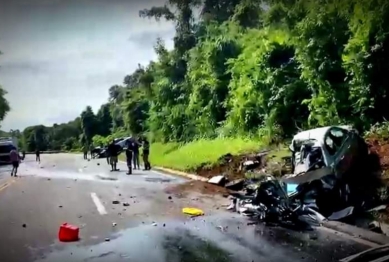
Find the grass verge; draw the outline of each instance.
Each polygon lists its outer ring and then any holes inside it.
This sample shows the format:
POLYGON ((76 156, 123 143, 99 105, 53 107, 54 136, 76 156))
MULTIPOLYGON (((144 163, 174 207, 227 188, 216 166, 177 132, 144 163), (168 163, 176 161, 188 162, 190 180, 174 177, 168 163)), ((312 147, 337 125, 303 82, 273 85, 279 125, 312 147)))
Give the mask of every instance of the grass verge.
POLYGON ((190 172, 203 165, 211 165, 217 162, 220 157, 225 154, 230 153, 234 155, 249 152, 259 151, 264 146, 261 142, 257 140, 242 138, 220 138, 211 140, 207 139, 202 139, 181 145, 177 143, 169 143, 165 144, 159 143, 155 143, 151 145, 150 156, 150 161, 152 165, 157 166, 174 169, 177 170, 190 172))

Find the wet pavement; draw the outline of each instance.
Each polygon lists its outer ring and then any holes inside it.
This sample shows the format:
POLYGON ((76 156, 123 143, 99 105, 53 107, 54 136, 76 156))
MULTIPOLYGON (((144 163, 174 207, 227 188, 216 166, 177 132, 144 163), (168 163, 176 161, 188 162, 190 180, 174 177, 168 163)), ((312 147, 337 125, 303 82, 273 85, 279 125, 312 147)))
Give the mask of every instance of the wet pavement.
POLYGON ((245 217, 228 213, 220 207, 228 202, 221 196, 200 195, 197 191, 180 198, 166 193, 165 188, 187 182, 184 179, 151 171, 134 171, 133 175, 127 177, 124 163, 119 164, 120 172, 109 172, 109 167, 104 159, 87 161, 83 160, 81 155, 59 154, 55 155, 42 155, 42 164, 37 164, 30 155, 21 166, 18 178, 9 178, 9 167, 0 167, 0 232, 2 239, 0 243, 0 253, 1 261, 120 261, 296 261, 336 261, 341 258, 369 248, 369 244, 328 230, 298 231, 260 225, 251 225, 245 217), (80 227, 80 241, 73 243, 60 243, 57 239, 59 226, 66 221, 80 227), (205 216, 191 219, 181 213, 182 207, 196 207, 204 210, 205 216))

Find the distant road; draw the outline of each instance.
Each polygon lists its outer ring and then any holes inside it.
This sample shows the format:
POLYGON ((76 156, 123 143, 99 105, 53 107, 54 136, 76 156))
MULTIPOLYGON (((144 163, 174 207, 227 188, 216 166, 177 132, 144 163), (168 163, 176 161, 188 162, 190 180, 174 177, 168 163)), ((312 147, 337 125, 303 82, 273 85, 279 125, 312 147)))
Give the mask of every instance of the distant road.
MULTIPOLYGON (((39 153, 44 154, 54 154, 63 153, 67 153, 64 151, 42 151, 39 153)), ((26 152, 26 154, 35 154, 35 152, 26 152)))

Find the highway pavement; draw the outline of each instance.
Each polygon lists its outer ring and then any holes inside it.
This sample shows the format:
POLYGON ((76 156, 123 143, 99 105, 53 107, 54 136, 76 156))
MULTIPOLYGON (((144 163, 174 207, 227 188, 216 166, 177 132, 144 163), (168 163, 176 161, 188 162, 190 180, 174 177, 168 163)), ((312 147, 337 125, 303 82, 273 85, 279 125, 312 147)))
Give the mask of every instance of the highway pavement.
POLYGON ((105 159, 85 161, 81 155, 73 154, 52 154, 41 156, 42 163, 35 162, 34 156, 27 155, 26 160, 20 166, 19 177, 13 179, 10 175, 10 166, 0 167, 0 260, 8 262, 64 261, 182 261, 187 262, 204 261, 337 261, 342 258, 375 246, 375 244, 325 229, 306 231, 299 231, 276 227, 252 224, 244 217, 227 212, 224 207, 229 201, 221 195, 205 195, 195 190, 183 195, 176 191, 166 191, 189 181, 183 178, 152 171, 134 170, 133 175, 126 175, 125 163, 118 164, 121 171, 111 173, 105 159), (65 222, 78 226, 80 230, 80 240, 73 243, 62 243, 58 241, 59 226, 65 222), (182 207, 196 207, 204 210, 205 216, 190 218, 182 213, 182 207))

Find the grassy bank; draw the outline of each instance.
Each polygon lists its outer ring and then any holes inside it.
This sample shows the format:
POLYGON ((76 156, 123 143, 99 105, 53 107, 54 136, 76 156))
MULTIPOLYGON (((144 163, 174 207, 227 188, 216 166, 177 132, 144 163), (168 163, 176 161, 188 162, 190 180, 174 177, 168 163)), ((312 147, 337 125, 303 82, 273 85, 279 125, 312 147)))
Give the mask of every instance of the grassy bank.
POLYGON ((182 171, 192 171, 203 164, 215 164, 220 157, 228 153, 236 154, 259 151, 263 146, 260 141, 256 140, 241 138, 219 138, 213 140, 203 139, 182 145, 175 143, 166 143, 168 144, 155 143, 151 145, 150 162, 155 166, 170 168, 182 171))

